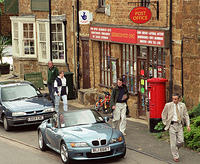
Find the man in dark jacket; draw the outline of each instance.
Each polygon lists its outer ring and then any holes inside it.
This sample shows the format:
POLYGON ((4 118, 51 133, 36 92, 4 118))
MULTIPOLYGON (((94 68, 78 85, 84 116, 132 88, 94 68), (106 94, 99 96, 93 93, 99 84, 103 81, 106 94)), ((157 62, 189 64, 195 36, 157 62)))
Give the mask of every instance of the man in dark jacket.
POLYGON ((48 75, 47 84, 49 92, 49 95, 51 100, 53 104, 55 103, 54 100, 55 99, 54 96, 54 82, 56 78, 59 74, 57 67, 54 66, 52 61, 49 61, 48 64, 48 75))
POLYGON ((113 128, 117 128, 119 125, 119 130, 124 134, 122 135, 127 135, 125 134, 126 124, 126 108, 127 104, 126 104, 129 97, 128 91, 126 85, 123 84, 123 79, 121 78, 119 78, 117 82, 117 86, 114 88, 113 88, 111 96, 111 107, 113 111, 113 120, 112 124, 113 128), (120 120, 121 118, 121 122, 120 120))

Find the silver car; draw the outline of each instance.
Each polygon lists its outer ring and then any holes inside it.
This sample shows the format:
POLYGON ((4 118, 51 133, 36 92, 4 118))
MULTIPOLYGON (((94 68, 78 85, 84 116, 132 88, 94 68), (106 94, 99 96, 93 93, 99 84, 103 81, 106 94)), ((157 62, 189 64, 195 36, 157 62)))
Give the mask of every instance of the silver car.
POLYGON ((73 110, 57 115, 53 118, 47 120, 42 123, 38 128, 38 138, 39 148, 43 151, 48 147, 60 154, 62 159, 63 163, 69 163, 70 160, 85 160, 100 159, 112 157, 124 157, 126 153, 126 146, 124 137, 122 133, 118 130, 114 129, 107 123, 108 119, 107 117, 103 118, 96 110, 73 110))

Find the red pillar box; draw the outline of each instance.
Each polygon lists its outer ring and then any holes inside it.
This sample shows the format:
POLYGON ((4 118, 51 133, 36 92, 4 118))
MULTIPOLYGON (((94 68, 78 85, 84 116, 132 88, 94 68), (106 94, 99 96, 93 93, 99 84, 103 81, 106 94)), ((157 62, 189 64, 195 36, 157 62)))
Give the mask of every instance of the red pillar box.
POLYGON ((161 115, 166 102, 166 82, 168 81, 167 79, 159 78, 152 78, 147 80, 148 86, 148 90, 149 108, 149 122, 150 132, 156 132, 156 130, 154 130, 154 128, 157 124, 157 123, 161 121, 161 115))

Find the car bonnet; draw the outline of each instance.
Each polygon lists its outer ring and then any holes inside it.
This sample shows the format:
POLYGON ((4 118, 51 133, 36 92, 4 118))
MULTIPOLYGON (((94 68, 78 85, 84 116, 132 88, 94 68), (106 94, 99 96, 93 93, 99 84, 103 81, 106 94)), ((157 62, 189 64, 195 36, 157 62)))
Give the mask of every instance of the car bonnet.
POLYGON ((81 141, 85 141, 87 142, 91 140, 101 139, 105 139, 109 140, 111 138, 113 131, 113 130, 110 126, 105 123, 98 123, 96 124, 92 124, 77 126, 72 127, 62 128, 63 134, 69 139, 71 135, 71 139, 74 140, 81 141))
POLYGON ((2 102, 3 106, 13 112, 20 111, 26 111, 37 110, 35 109, 40 110, 48 107, 52 107, 51 103, 47 100, 44 98, 39 98, 35 97, 37 98, 27 99, 20 100, 14 101, 10 101, 2 102))

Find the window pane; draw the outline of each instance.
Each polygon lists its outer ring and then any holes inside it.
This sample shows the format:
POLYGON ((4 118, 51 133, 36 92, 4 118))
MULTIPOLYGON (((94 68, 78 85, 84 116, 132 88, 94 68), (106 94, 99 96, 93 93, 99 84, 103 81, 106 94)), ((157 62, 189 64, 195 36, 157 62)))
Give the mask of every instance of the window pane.
POLYGON ((57 43, 52 43, 52 50, 57 50, 58 48, 57 47, 57 43))
POLYGON ((62 33, 58 33, 58 41, 59 41, 63 40, 62 33))
POLYGON ((24 23, 23 26, 23 34, 24 54, 34 54, 34 42, 33 37, 34 39, 33 27, 33 23, 24 23))
POLYGON ((29 32, 29 38, 33 38, 33 32, 29 32))
POLYGON ((28 29, 28 24, 23 23, 25 24, 23 24, 23 29, 27 31, 28 29))
POLYGON ((52 30, 51 28, 52 32, 56 32, 56 24, 52 24, 51 26, 52 30))
POLYGON ((33 31, 33 24, 29 24, 29 30, 33 31))
POLYGON ((28 32, 24 32, 24 38, 28 38, 28 32))
POLYGON ((57 24, 57 32, 62 32, 62 24, 57 24))
POLYGON ((52 41, 57 41, 56 38, 56 33, 52 33, 52 41))
POLYGON ((45 24, 39 24, 39 31, 42 32, 46 32, 45 28, 45 24))
POLYGON ((60 51, 62 52, 59 52, 59 59, 64 59, 64 51, 60 51))
POLYGON ((53 60, 54 59, 58 59, 58 52, 56 51, 52 51, 53 60))
POLYGON ((46 34, 44 33, 40 33, 40 41, 46 41, 46 34))

